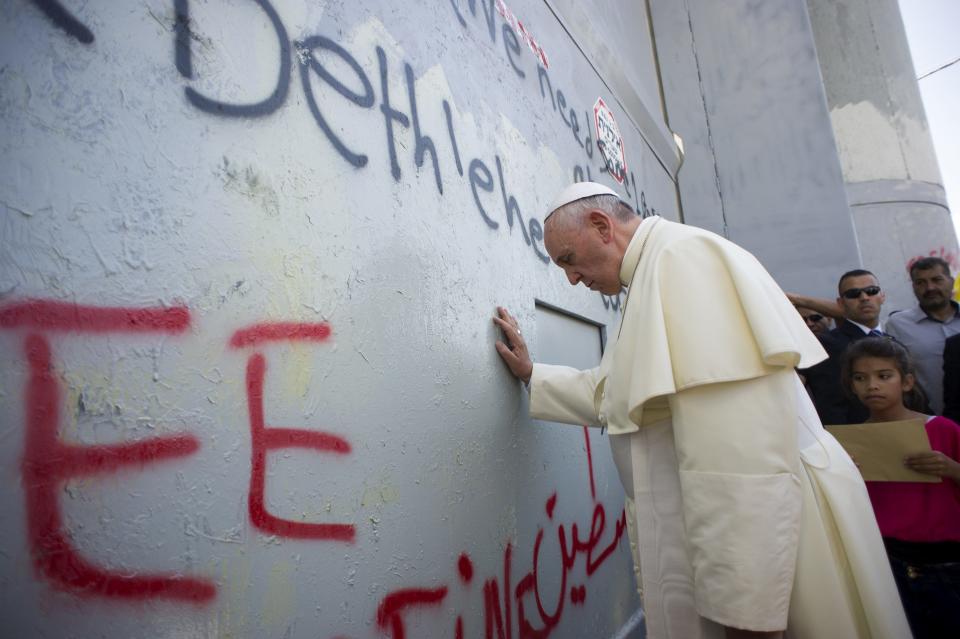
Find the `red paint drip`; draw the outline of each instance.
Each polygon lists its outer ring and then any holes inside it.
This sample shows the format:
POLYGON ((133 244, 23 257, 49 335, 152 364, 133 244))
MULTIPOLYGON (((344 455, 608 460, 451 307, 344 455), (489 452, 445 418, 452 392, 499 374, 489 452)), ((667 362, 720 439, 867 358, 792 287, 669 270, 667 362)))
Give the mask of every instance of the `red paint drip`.
POLYGON ((546 502, 546 511, 548 518, 552 520, 553 514, 557 499, 557 494, 555 491, 551 496, 546 502))
POLYGON ((252 462, 250 488, 248 503, 249 515, 254 526, 263 531, 285 537, 303 539, 321 539, 348 542, 354 542, 356 528, 350 524, 327 524, 299 522, 280 518, 268 512, 265 503, 266 455, 269 450, 288 448, 308 448, 323 452, 346 454, 352 449, 345 439, 330 433, 297 429, 265 427, 263 389, 266 366, 264 355, 257 353, 249 358, 247 368, 247 386, 252 444, 252 462))
POLYGON ((585 585, 575 587, 571 588, 570 595, 571 603, 574 605, 582 605, 585 603, 586 595, 586 589, 585 585))
POLYGON ((329 338, 331 334, 331 328, 326 322, 316 323, 275 322, 257 324, 250 327, 238 330, 231 336, 230 345, 233 349, 259 345, 265 342, 276 341, 323 341, 329 338))
POLYGON ((512 609, 510 592, 511 588, 511 570, 512 544, 507 543, 504 552, 503 572, 504 576, 504 599, 506 620, 507 634, 506 639, 512 639, 512 609))
POLYGON ((190 323, 190 313, 186 307, 178 306, 166 308, 132 308, 85 306, 69 303, 45 300, 29 300, 0 308, 0 327, 7 328, 25 327, 38 330, 65 331, 79 331, 97 333, 117 332, 124 333, 153 332, 180 333, 186 330, 190 323))
POLYGON ((106 571, 81 557, 64 534, 58 496, 62 484, 71 477, 116 472, 119 468, 190 455, 200 447, 198 441, 189 435, 152 439, 136 443, 108 446, 81 446, 64 444, 58 438, 60 388, 52 371, 51 350, 46 337, 34 334, 26 338, 25 347, 30 369, 30 377, 26 391, 27 422, 22 472, 26 501, 29 547, 35 569, 57 588, 77 594, 130 599, 162 598, 202 603, 212 600, 217 592, 214 584, 206 580, 164 574, 136 576, 106 571))
POLYGON ((466 553, 462 553, 459 558, 458 563, 458 570, 462 580, 465 584, 471 581, 473 574, 473 566, 469 557, 466 553))
POLYGON ((402 614, 406 609, 440 605, 447 594, 447 586, 434 589, 402 589, 389 594, 382 600, 378 608, 376 619, 378 627, 385 631, 388 627, 391 629, 392 639, 405 639, 405 628, 402 614))

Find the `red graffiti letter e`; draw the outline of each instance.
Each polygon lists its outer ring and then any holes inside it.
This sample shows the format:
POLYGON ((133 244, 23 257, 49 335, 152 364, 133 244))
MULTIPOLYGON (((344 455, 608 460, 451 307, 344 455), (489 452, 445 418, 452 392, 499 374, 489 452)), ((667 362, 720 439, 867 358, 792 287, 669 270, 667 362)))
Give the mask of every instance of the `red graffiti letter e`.
MULTIPOLYGON (((265 425, 263 393, 266 363, 262 353, 255 353, 248 359, 246 378, 252 443, 252 467, 248 507, 252 523, 262 531, 285 537, 305 539, 323 539, 353 542, 356 528, 350 524, 327 524, 299 522, 280 518, 267 511, 265 503, 266 453, 270 450, 289 448, 310 448, 318 451, 345 454, 350 452, 350 444, 339 436, 324 432, 301 429, 269 427, 265 425)), ((237 331, 230 341, 234 348, 256 345, 266 341, 322 341, 329 337, 330 331, 328 324, 271 323, 257 325, 237 331)))
MULTIPOLYGON (((34 333, 26 336, 25 345, 30 374, 25 396, 27 420, 22 468, 26 505, 30 551, 35 569, 57 588, 79 594, 131 599, 165 598, 203 603, 215 597, 216 588, 209 581, 174 575, 131 575, 107 571, 87 561, 76 551, 63 531, 58 492, 63 483, 74 477, 112 473, 123 467, 190 455, 200 447, 196 438, 187 434, 143 440, 135 443, 91 446, 64 443, 58 436, 61 390, 53 371, 50 343, 45 335, 34 333)), ((189 314, 186 308, 110 308, 86 306, 41 300, 32 300, 0 308, 0 327, 8 329, 26 327, 34 330, 100 333, 182 332, 189 324, 189 314)))

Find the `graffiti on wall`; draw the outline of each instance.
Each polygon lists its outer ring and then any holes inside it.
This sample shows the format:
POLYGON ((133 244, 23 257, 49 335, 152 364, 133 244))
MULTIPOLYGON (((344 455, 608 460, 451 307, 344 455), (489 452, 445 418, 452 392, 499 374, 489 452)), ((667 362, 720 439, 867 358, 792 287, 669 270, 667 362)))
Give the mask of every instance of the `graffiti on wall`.
MULTIPOLYGON (((83 446, 64 443, 58 436, 62 392, 53 367, 50 333, 90 334, 135 333, 181 334, 190 326, 190 313, 186 307, 154 308, 132 308, 83 306, 46 300, 31 300, 0 308, 0 329, 27 329, 23 345, 30 372, 25 398, 26 425, 22 470, 25 490, 30 549, 35 568, 55 587, 80 594, 132 599, 159 598, 205 602, 215 597, 215 587, 209 581, 166 575, 132 576, 103 570, 89 563, 78 554, 65 537, 57 495, 64 483, 74 477, 113 473, 132 465, 159 462, 192 454, 199 449, 199 441, 191 434, 154 438, 130 444, 83 446)), ((267 511, 264 502, 267 452, 271 449, 301 447, 343 455, 350 452, 350 445, 340 436, 319 431, 270 427, 264 425, 263 386, 266 364, 262 352, 251 355, 246 369, 251 438, 252 462, 248 504, 251 523, 259 530, 282 537, 353 542, 354 526, 347 524, 306 523, 280 519, 267 511)), ((266 323, 237 330, 229 341, 232 348, 250 348, 269 341, 325 341, 331 333, 328 324, 266 323)))
POLYGON ((58 499, 62 484, 74 477, 113 473, 124 467, 154 463, 190 455, 200 447, 197 439, 189 434, 144 440, 136 443, 105 446, 81 446, 62 442, 58 436, 61 390, 53 369, 49 333, 66 331, 79 333, 140 332, 180 333, 189 325, 189 313, 183 308, 159 309, 99 309, 45 301, 34 301, 2 309, 0 324, 3 328, 26 328, 30 331, 24 339, 25 356, 29 366, 29 378, 25 395, 26 417, 22 471, 30 552, 35 569, 56 588, 84 594, 91 593, 120 598, 166 598, 202 602, 213 599, 215 588, 209 581, 172 575, 151 575, 133 576, 105 570, 88 562, 74 549, 64 531, 58 499))
MULTIPOLYGON (((533 545, 530 570, 519 578, 514 586, 511 579, 513 546, 509 541, 504 548, 502 574, 485 580, 483 588, 484 639, 513 639, 513 612, 515 608, 519 639, 545 639, 560 625, 568 596, 571 606, 583 606, 587 596, 586 583, 570 585, 569 576, 580 556, 584 557, 583 564, 587 578, 593 575, 615 551, 624 536, 627 524, 625 510, 621 509, 613 525, 613 536, 605 543, 608 521, 605 507, 596 497, 591 447, 587 428, 583 427, 589 474, 589 486, 594 505, 588 532, 582 537, 576 522, 568 526, 553 521, 558 495, 554 492, 543 504, 548 523, 556 525, 558 555, 553 561, 560 574, 560 586, 555 602, 545 602, 540 590, 540 571, 548 561, 541 554, 547 530, 539 528, 533 545)), ((383 630, 390 630, 393 639, 403 639, 406 633, 401 610, 439 605, 448 594, 448 585, 431 589, 405 589, 389 595, 381 602, 377 615, 377 623, 383 630)), ((472 564, 465 553, 458 560, 459 580, 469 585, 473 574, 472 564)), ((453 639, 464 639, 463 616, 457 616, 453 639)))
MULTIPOLYGON (((199 450, 201 443, 191 432, 114 445, 77 445, 60 438, 62 391, 55 364, 53 344, 59 339, 88 335, 135 334, 183 335, 191 324, 190 310, 183 306, 148 308, 87 306, 48 300, 26 300, 0 306, 0 329, 22 333, 24 354, 29 373, 24 394, 24 451, 21 465, 30 555, 36 574, 53 588, 79 596, 126 600, 162 599, 204 605, 217 598, 217 586, 209 577, 172 574, 139 575, 134 567, 110 571, 89 561, 71 544, 63 524, 59 499, 64 483, 75 477, 105 475, 154 464, 170 464, 199 450)), ((586 482, 593 504, 588 526, 555 521, 556 491, 544 502, 545 525, 538 528, 526 569, 514 583, 514 541, 505 541, 501 573, 482 581, 485 638, 510 639, 516 626, 518 639, 546 638, 560 624, 568 599, 571 606, 582 606, 588 594, 586 582, 571 584, 569 576, 581 557, 587 579, 619 548, 626 526, 626 513, 621 507, 612 521, 604 504, 597 499, 589 435, 583 427, 589 477, 586 482), (539 587, 541 569, 549 564, 561 574, 556 602, 545 602, 539 587), (556 555, 551 557, 544 550, 555 529, 556 555)), ((280 518, 267 510, 265 502, 266 455, 271 449, 306 448, 325 456, 343 457, 351 454, 351 444, 341 435, 312 429, 266 425, 264 415, 264 380, 267 370, 262 345, 273 342, 329 342, 333 329, 326 323, 264 322, 234 330, 228 345, 233 349, 252 349, 245 371, 250 429, 251 471, 248 492, 249 525, 280 538, 351 544, 357 539, 353 523, 301 522, 280 518)), ((376 611, 376 626, 394 639, 406 637, 406 615, 415 609, 443 607, 451 586, 407 587, 385 594, 376 611)), ((466 550, 459 557, 456 568, 462 588, 473 584, 475 569, 466 550)), ((463 614, 459 614, 451 634, 457 639, 465 638, 463 614)))
POLYGON ((76 39, 83 44, 90 44, 94 42, 95 38, 91 30, 66 9, 62 5, 58 0, 32 0, 33 4, 39 8, 55 25, 61 29, 68 35, 76 39))
MULTIPOLYGON (((188 86, 183 91, 189 105, 212 116, 249 119, 268 117, 286 103, 293 75, 292 66, 295 57, 307 106, 322 134, 340 159, 358 170, 368 168, 369 156, 348 137, 349 127, 341 123, 333 123, 315 93, 313 82, 323 83, 354 108, 379 110, 383 117, 383 128, 390 175, 399 183, 403 175, 396 133, 409 129, 413 135, 412 162, 419 171, 428 160, 439 196, 443 196, 443 165, 435 141, 436 131, 427 132, 420 118, 414 68, 407 62, 391 64, 382 46, 375 46, 377 88, 355 56, 333 39, 319 34, 291 42, 283 21, 269 0, 252 0, 262 9, 276 36, 280 52, 275 86, 269 95, 258 101, 247 103, 224 102, 188 86), (406 105, 401 105, 388 91, 392 69, 401 67, 406 90, 406 105), (330 69, 350 69, 351 78, 338 77, 330 69)), ((550 260, 542 246, 543 228, 538 218, 526 215, 510 186, 512 182, 503 161, 504 152, 495 150, 491 155, 470 157, 458 143, 457 127, 449 101, 441 100, 453 166, 469 188, 479 216, 489 230, 503 232, 503 221, 511 235, 518 228, 521 240, 544 265, 550 260)), ((544 61, 538 55, 536 73, 540 95, 559 118, 586 159, 583 165, 574 165, 574 181, 593 180, 594 145, 589 109, 572 106, 561 87, 554 88, 544 61), (577 113, 584 115, 582 124, 577 113)), ((507 63, 520 80, 529 77, 520 57, 523 50, 507 15, 514 15, 491 0, 468 1, 469 14, 485 22, 492 47, 497 44, 496 13, 501 12, 504 22, 499 30, 507 63)), ((181 76, 191 81, 195 76, 189 0, 175 0, 174 63, 181 76)), ((63 31, 85 44, 92 43, 95 35, 54 0, 32 0, 63 31)), ((623 182, 627 200, 642 218, 656 214, 632 174, 614 177, 623 182)), ((454 15, 463 28, 470 26, 456 0, 450 0, 454 15)), ((597 167, 597 175, 609 172, 605 161, 597 167)), ((619 309, 605 300, 605 307, 619 309)))
MULTIPOLYGON (((293 39, 271 0, 253 0, 276 38, 280 53, 268 94, 247 103, 228 102, 188 85, 182 91, 189 108, 214 118, 267 119, 290 101, 291 88, 302 87, 304 102, 333 159, 359 171, 380 171, 398 183, 421 171, 442 199, 446 185, 460 185, 473 198, 477 223, 508 242, 522 242, 539 262, 548 263, 541 224, 513 188, 523 179, 509 173, 509 154, 501 149, 466 149, 451 100, 439 100, 444 115, 433 122, 422 120, 415 69, 408 61, 391 59, 383 47, 373 45, 373 68, 368 68, 330 33, 293 39), (387 164, 373 167, 362 135, 347 121, 335 121, 334 106, 379 113, 387 164), (398 138, 409 134, 412 144, 398 138)), ((80 445, 61 438, 63 382, 57 372, 56 351, 58 340, 95 335, 183 335, 193 326, 189 307, 148 308, 87 306, 44 300, 26 300, 0 306, 0 329, 18 332, 28 373, 24 394, 24 449, 21 465, 28 550, 37 577, 51 588, 76 596, 118 601, 159 600, 204 607, 217 599, 221 583, 208 573, 184 574, 176 565, 149 575, 133 566, 106 568, 87 558, 67 532, 60 499, 64 484, 74 478, 169 469, 200 450, 203 442, 191 431, 124 444, 80 445)), ((542 523, 533 540, 503 539, 502 566, 475 566, 468 548, 461 551, 447 583, 410 585, 384 594, 372 622, 381 633, 400 639, 408 634, 408 619, 415 611, 450 616, 456 588, 469 593, 474 614, 456 613, 450 636, 462 639, 482 613, 483 637, 500 639, 549 637, 569 610, 587 601, 589 580, 621 544, 627 520, 621 506, 611 509, 596 498, 589 438, 584 429, 592 508, 578 521, 560 521, 555 505, 572 497, 554 492, 543 499, 542 523), (561 578, 555 601, 547 601, 540 585, 548 567, 561 578)), ((270 365, 266 345, 277 342, 331 343, 334 331, 328 324, 273 321, 237 328, 228 339, 228 347, 247 356, 245 369, 233 373, 245 382, 251 467, 246 496, 248 525, 278 539, 337 546, 357 544, 357 527, 350 521, 293 521, 270 511, 265 497, 270 465, 283 463, 269 452, 300 448, 315 454, 319 464, 349 464, 360 444, 341 435, 298 424, 267 423, 270 398, 263 393, 270 365)), ((591 180, 608 172, 592 138, 589 109, 575 104, 549 74, 546 54, 527 29, 500 0, 450 0, 453 16, 463 30, 479 25, 512 73, 538 94, 545 111, 558 115, 565 134, 558 141, 581 155, 571 174, 575 180, 591 180), (523 52, 523 42, 534 54, 532 58, 523 52)), ((173 0, 173 66, 189 84, 198 79, 192 46, 197 46, 188 0, 173 0)), ((95 32, 56 0, 31 0, 58 31, 85 47, 95 42, 95 32)), ((642 217, 656 214, 632 173, 623 182, 627 200, 642 217)), ((602 297, 605 308, 619 311, 623 294, 602 297)))
POLYGON ((949 265, 952 273, 956 273, 960 264, 957 254, 943 246, 938 249, 931 250, 925 255, 918 255, 913 257, 907 261, 906 266, 908 272, 916 262, 927 257, 937 257, 946 261, 949 265))

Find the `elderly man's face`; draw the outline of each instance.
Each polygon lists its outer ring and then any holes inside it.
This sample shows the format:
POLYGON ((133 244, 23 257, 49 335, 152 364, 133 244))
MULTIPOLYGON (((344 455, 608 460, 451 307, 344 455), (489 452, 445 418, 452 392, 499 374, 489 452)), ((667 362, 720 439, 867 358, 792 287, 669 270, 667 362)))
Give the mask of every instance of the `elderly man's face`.
POLYGON ((816 335, 822 335, 830 330, 830 319, 815 310, 804 307, 797 307, 798 312, 804 320, 808 328, 816 335))
POLYGON ((555 223, 553 219, 548 219, 545 227, 544 246, 556 265, 563 269, 571 285, 584 284, 587 288, 609 295, 619 294, 622 285, 619 277, 620 265, 623 257, 611 242, 605 240, 611 230, 588 220, 583 226, 569 225, 565 222, 555 223))
POLYGON ((945 307, 951 300, 953 291, 953 279, 939 265, 929 269, 916 269, 911 272, 913 290, 921 308, 927 311, 939 310, 945 307))

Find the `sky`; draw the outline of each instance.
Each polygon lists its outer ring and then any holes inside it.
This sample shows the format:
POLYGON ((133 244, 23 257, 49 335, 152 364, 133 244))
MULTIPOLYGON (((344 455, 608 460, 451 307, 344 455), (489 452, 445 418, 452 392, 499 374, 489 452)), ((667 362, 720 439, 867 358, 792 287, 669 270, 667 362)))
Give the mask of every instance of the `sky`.
POLYGON ((898 0, 917 77, 934 72, 918 81, 933 142, 956 231, 960 230, 960 62, 939 71, 934 70, 960 58, 960 0, 898 0))

